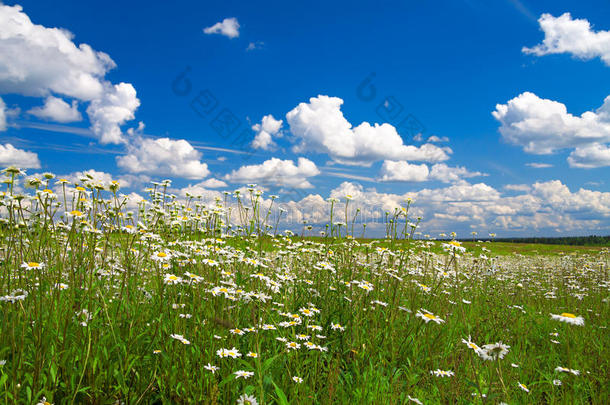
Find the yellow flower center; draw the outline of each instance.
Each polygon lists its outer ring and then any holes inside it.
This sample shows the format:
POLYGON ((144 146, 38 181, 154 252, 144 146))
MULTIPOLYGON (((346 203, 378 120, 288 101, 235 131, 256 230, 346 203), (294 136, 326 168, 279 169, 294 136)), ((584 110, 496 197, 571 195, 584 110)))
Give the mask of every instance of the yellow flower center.
POLYGON ((41 265, 37 262, 28 262, 28 266, 31 267, 38 267, 41 265))
POLYGON ((563 317, 572 318, 576 318, 576 315, 575 315, 571 313, 562 313, 561 316, 563 317))
POLYGON ((436 316, 431 314, 426 313, 425 315, 424 313, 424 317, 428 318, 429 319, 436 319, 436 316))
POLYGON ((76 216, 82 216, 82 212, 81 212, 77 210, 74 210, 70 212, 71 215, 76 216))
POLYGON ((75 188, 77 189, 76 190, 83 192, 87 191, 84 189, 86 188, 84 188, 80 186, 75 188))
POLYGON ((157 256, 162 258, 167 257, 167 254, 163 252, 159 252, 158 254, 157 252, 157 256))

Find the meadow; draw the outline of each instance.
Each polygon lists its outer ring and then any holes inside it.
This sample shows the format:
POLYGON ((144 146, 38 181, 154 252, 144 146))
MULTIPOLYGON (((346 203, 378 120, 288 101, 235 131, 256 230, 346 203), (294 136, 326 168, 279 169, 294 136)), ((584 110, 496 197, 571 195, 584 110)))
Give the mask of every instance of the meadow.
POLYGON ((407 404, 411 403, 604 404, 610 397, 610 366, 609 249, 479 242, 439 241, 413 237, 420 223, 409 217, 410 202, 388 215, 385 238, 362 240, 335 218, 351 218, 349 200, 329 200, 331 215, 323 235, 303 238, 271 222, 273 207, 260 204, 262 193, 253 186, 206 205, 193 195, 181 200, 168 192, 169 182, 154 183, 148 190, 149 198, 130 211, 117 183, 100 184, 87 177, 76 183, 47 174, 37 178, 26 177, 18 168, 7 168, 3 174, 6 190, 0 197, 2 216, 0 223, 0 403, 46 404, 82 403, 103 404, 199 403, 212 404, 407 404))

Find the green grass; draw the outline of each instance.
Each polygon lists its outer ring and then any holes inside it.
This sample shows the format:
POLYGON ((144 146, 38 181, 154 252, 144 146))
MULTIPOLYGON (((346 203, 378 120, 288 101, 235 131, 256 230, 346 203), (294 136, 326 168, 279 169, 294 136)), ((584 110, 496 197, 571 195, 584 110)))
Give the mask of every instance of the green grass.
POLYGON ((397 239, 357 241, 338 234, 324 238, 261 236, 260 229, 268 229, 255 203, 239 233, 253 233, 251 237, 231 236, 220 220, 229 212, 224 202, 217 208, 169 203, 159 189, 152 194, 158 208, 142 206, 139 226, 130 217, 114 192, 106 195, 92 185, 89 193, 79 191, 64 203, 84 216, 60 218, 51 196, 41 194, 11 206, 9 196, 2 200, 10 206, 0 234, 2 245, 0 268, 0 322, 0 361, 0 401, 4 403, 38 403, 44 396, 49 403, 234 403, 245 393, 264 404, 409 403, 409 396, 427 403, 497 403, 604 404, 610 396, 609 270, 609 249, 498 243, 464 243, 465 252, 450 250, 440 242, 397 239), (501 342, 511 346, 503 360, 484 360, 461 340, 470 337, 479 346, 501 342), (557 321, 550 314, 572 313, 584 318, 584 326, 557 321), (222 348, 239 350, 241 358, 221 357, 216 353, 222 348), (454 372, 452 377, 436 377, 430 372, 437 369, 454 372), (426 310, 445 322, 423 321, 426 310), (238 369, 255 373, 249 379, 237 378, 238 369), (580 371, 578 375, 554 371, 559 366, 580 371), (38 269, 21 268, 30 261, 43 265, 38 269), (300 344, 300 349, 288 349, 289 342, 300 344), (175 284, 170 274, 183 279, 175 284), (530 393, 517 386, 525 383, 530 393), (219 367, 213 374, 207 366, 219 367))

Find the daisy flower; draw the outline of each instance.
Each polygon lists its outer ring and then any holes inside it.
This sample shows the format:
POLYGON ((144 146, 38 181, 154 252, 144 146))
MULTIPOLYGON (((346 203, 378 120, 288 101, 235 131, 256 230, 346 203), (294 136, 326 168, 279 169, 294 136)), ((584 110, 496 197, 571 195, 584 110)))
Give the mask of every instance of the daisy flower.
POLYGON ((219 367, 212 365, 209 363, 203 367, 214 374, 219 368, 219 367))
POLYGON ((288 342, 287 341, 286 346, 289 350, 295 350, 299 349, 301 345, 299 343, 293 342, 288 342))
POLYGON ((253 358, 257 358, 258 356, 258 354, 254 352, 250 352, 245 356, 253 358))
POLYGON ((297 376, 293 376, 292 379, 294 382, 299 383, 299 384, 303 382, 303 379, 302 378, 297 376))
POLYGON ((524 384, 520 382, 518 382, 518 384, 519 388, 520 388, 524 391, 528 393, 530 392, 527 386, 524 384))
POLYGON ((422 309, 422 310, 417 312, 415 316, 419 317, 427 323, 431 321, 432 321, 438 324, 444 323, 445 321, 439 317, 427 311, 422 309))
POLYGON ((444 371, 446 370, 436 369, 438 370, 431 370, 430 372, 431 374, 436 376, 437 377, 450 377, 455 375, 455 373, 453 371, 449 370, 444 371))
POLYGON ((228 349, 222 348, 218 350, 216 352, 218 356, 222 358, 229 357, 234 358, 241 357, 241 353, 234 347, 232 349, 228 349))
POLYGON ((179 277, 173 274, 166 273, 164 279, 164 284, 172 285, 179 284, 182 282, 182 278, 179 277))
POLYGON ((585 325, 584 324, 584 320, 582 316, 576 316, 575 314, 569 313, 561 313, 560 315, 552 314, 550 314, 552 319, 571 324, 581 326, 585 325))
POLYGON ((254 372, 247 371, 241 370, 239 370, 233 373, 238 377, 235 378, 242 378, 246 379, 249 378, 254 375, 254 372))
POLYGON ((172 256, 168 253, 164 251, 156 251, 151 257, 151 259, 155 261, 162 262, 168 261, 171 257, 172 256))
POLYGON ((238 398, 237 405, 258 405, 258 403, 255 397, 244 393, 238 398))
POLYGON ((487 357, 481 356, 486 360, 490 360, 503 359, 509 351, 510 347, 509 345, 504 344, 500 341, 493 344, 488 344, 484 345, 482 351, 487 357))
POLYGON ((185 345, 189 345, 190 343, 191 342, 186 339, 185 339, 183 335, 177 334, 172 334, 169 336, 177 340, 178 340, 185 345))
POLYGON ((25 262, 21 264, 21 268, 23 268, 27 270, 40 270, 44 268, 45 266, 45 264, 41 262, 25 262))
POLYGON ((342 326, 338 323, 331 323, 331 329, 334 330, 344 331, 345 329, 346 328, 342 326))
POLYGON ((553 385, 558 386, 562 385, 562 381, 558 379, 555 379, 552 381, 553 385))
POLYGON ((557 372, 561 372, 570 373, 577 376, 578 374, 579 376, 580 372, 581 371, 577 370, 559 366, 555 368, 556 373, 557 372))

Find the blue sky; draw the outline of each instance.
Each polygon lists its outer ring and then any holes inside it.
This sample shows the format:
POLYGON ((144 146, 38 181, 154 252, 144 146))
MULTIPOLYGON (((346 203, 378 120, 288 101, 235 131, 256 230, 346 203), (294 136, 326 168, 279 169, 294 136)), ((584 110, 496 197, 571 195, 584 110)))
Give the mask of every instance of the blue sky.
POLYGON ((610 88, 610 5, 604 1, 493 1, 434 1, 365 2, 182 2, 179 6, 147 2, 112 2, 103 7, 87 2, 5 2, 1 12, 10 23, 0 32, 0 95, 4 112, 0 115, 0 164, 28 166, 28 175, 48 171, 67 176, 92 168, 101 176, 123 179, 125 193, 141 193, 149 179, 172 178, 175 193, 196 192, 212 197, 221 190, 233 190, 251 182, 295 202, 296 218, 317 222, 320 202, 305 196, 339 197, 350 192, 364 203, 388 211, 412 195, 427 232, 494 233, 501 235, 550 235, 608 233, 610 222, 610 102, 604 103, 610 88), (215 118, 223 110, 235 120, 234 131, 221 136, 215 118), (215 100, 213 111, 199 115, 192 106, 203 98, 215 100))

